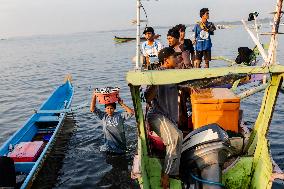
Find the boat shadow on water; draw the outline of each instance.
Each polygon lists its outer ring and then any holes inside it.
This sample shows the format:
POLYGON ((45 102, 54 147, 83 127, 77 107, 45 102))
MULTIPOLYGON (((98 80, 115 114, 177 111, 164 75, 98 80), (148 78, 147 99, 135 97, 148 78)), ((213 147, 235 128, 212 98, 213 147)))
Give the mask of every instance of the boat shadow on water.
POLYGON ((59 186, 63 184, 63 183, 56 184, 58 183, 58 179, 61 175, 60 171, 62 167, 64 159, 68 150, 68 145, 73 134, 74 134, 74 130, 76 126, 76 121, 74 118, 73 112, 72 114, 68 114, 57 137, 56 141, 54 144, 53 149, 45 161, 43 165, 44 169, 40 169, 38 177, 35 180, 32 186, 32 189, 42 188, 40 189, 48 188, 52 188, 56 186, 57 185, 59 186))
POLYGON ((135 181, 130 178, 130 174, 129 167, 130 169, 132 163, 132 159, 131 155, 118 155, 106 154, 106 163, 110 164, 113 168, 103 176, 101 180, 97 183, 95 188, 119 189, 138 189, 139 185, 135 183, 135 181))

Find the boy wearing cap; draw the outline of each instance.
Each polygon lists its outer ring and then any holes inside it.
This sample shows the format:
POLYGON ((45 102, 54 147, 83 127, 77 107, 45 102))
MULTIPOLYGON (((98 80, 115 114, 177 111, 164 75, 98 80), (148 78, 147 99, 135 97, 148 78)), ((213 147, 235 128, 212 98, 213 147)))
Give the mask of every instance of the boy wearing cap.
POLYGON ((173 28, 168 31, 167 38, 169 46, 169 47, 173 48, 175 52, 179 53, 180 55, 177 56, 177 67, 180 69, 185 69, 190 68, 192 67, 190 59, 189 52, 188 50, 184 49, 184 45, 180 43, 179 38, 180 38, 180 34, 178 30, 174 28, 173 28))
MULTIPOLYGON (((161 180, 161 184, 163 189, 167 189, 169 186, 169 175, 176 176, 179 174, 179 169, 180 159, 182 144, 182 132, 178 129, 177 125, 178 119, 178 90, 177 85, 173 84, 168 85, 149 86, 145 92, 145 96, 149 109, 148 108, 147 118, 148 122, 155 133, 162 138, 162 140, 166 147, 166 154, 162 171, 161 180)), ((176 53, 171 47, 166 47, 160 51, 158 57, 162 67, 165 69, 176 69, 176 53)))
POLYGON ((211 38, 210 36, 214 34, 214 30, 216 30, 216 28, 212 22, 208 22, 209 16, 209 9, 207 8, 201 8, 200 13, 201 21, 196 24, 193 30, 195 34, 195 54, 195 61, 194 65, 196 68, 200 68, 201 66, 202 57, 204 57, 205 64, 205 68, 209 68, 209 61, 211 61, 211 49, 212 45, 211 38))
POLYGON ((96 114, 99 119, 102 120, 103 125, 103 129, 105 140, 105 144, 101 146, 100 147, 100 151, 108 152, 112 153, 121 154, 125 153, 126 149, 126 141, 125 134, 124 121, 132 117, 134 113, 133 114, 133 110, 123 103, 123 99, 119 98, 118 102, 126 112, 121 113, 115 112, 116 107, 116 103, 105 104, 105 112, 102 111, 96 107, 96 96, 94 92, 92 99, 90 107, 90 111, 96 114))
POLYGON ((142 44, 142 48, 141 46, 142 51, 147 67, 150 65, 150 58, 153 57, 158 57, 158 53, 162 48, 162 44, 158 41, 155 40, 155 33, 153 28, 151 27, 146 27, 143 33, 145 37, 146 41, 142 44))

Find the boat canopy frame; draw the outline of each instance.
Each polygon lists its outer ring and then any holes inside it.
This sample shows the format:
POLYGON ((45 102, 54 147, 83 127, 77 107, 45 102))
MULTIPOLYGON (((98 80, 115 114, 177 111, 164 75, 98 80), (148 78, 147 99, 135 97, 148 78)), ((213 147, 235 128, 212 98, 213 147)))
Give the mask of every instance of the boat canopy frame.
MULTIPOLYGON (((251 135, 249 139, 249 144, 245 155, 239 157, 235 164, 222 175, 222 183, 229 188, 271 188, 272 182, 269 181, 273 170, 272 159, 270 156, 269 147, 269 142, 266 137, 271 121, 273 115, 273 111, 284 76, 284 66, 278 65, 272 65, 270 66, 262 67, 258 66, 252 67, 235 67, 219 68, 197 69, 187 69, 183 70, 179 69, 172 70, 152 71, 129 71, 126 78, 129 84, 133 101, 133 105, 135 110, 136 120, 139 133, 138 140, 138 154, 141 159, 141 178, 137 180, 145 188, 159 188, 160 184, 160 178, 162 167, 159 159, 149 156, 149 151, 147 143, 147 137, 142 103, 140 97, 140 85, 155 85, 178 84, 183 82, 207 78, 214 78, 232 74, 271 74, 271 79, 268 83, 264 93, 261 107, 251 135)), ((170 179, 170 189, 180 189, 182 188, 180 180, 170 179)))

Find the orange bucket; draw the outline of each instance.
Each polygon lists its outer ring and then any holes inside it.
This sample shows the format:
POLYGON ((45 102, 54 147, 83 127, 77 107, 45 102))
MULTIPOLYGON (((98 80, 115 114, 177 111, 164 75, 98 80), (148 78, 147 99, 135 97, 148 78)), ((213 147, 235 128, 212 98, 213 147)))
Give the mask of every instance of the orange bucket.
POLYGON ((108 104, 113 103, 118 101, 119 97, 119 88, 115 88, 107 87, 108 88, 96 89, 95 88, 95 93, 93 94, 95 94, 97 99, 100 104, 108 104))

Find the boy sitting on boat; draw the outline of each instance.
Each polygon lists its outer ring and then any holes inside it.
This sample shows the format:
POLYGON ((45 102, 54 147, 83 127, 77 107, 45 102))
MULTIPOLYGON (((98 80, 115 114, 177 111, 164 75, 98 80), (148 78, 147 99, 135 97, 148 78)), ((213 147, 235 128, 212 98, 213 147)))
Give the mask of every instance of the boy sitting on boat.
POLYGON ((184 48, 185 47, 183 43, 182 45, 180 42, 180 33, 176 28, 172 28, 168 31, 167 38, 169 46, 169 47, 173 48, 175 52, 179 53, 179 55, 177 57, 177 67, 181 69, 190 68, 192 67, 190 59, 189 51, 184 48))
POLYGON ((105 138, 105 144, 100 147, 100 150, 103 151, 113 153, 122 154, 126 152, 126 141, 125 134, 124 121, 132 117, 134 113, 133 114, 133 110, 123 103, 123 99, 119 98, 118 103, 126 112, 121 113, 117 112, 115 112, 116 107, 116 103, 105 104, 105 112, 102 111, 96 107, 96 94, 94 93, 92 98, 90 107, 90 111, 96 114, 98 118, 102 120, 103 124, 103 130, 105 138))
POLYGON ((147 68, 152 62, 151 63, 151 58, 157 58, 158 56, 159 51, 162 49, 162 45, 159 41, 155 40, 155 33, 153 28, 151 27, 146 27, 143 33, 145 35, 145 39, 148 40, 144 42, 141 47, 144 58, 144 63, 147 68))
POLYGON ((209 68, 209 61, 211 61, 211 50, 212 44, 211 39, 211 35, 213 35, 216 28, 212 22, 208 22, 209 16, 209 9, 207 8, 201 8, 200 13, 201 21, 196 24, 193 30, 195 34, 195 41, 194 39, 195 45, 195 63, 194 67, 199 68, 201 67, 202 57, 204 57, 205 64, 205 68, 209 68))
MULTIPOLYGON (((169 175, 175 176, 179 174, 180 157, 181 153, 182 143, 182 132, 178 129, 177 125, 178 117, 178 90, 177 85, 173 84, 168 85, 154 86, 149 86, 145 92, 145 96, 148 106, 147 120, 152 130, 159 136, 160 136, 163 142, 166 147, 166 154, 162 171, 161 180, 161 184, 164 189, 167 189, 169 186, 169 175)), ((160 64, 163 69, 175 69, 177 65, 176 62, 176 52, 170 47, 166 47, 160 51, 158 56, 160 64)))

